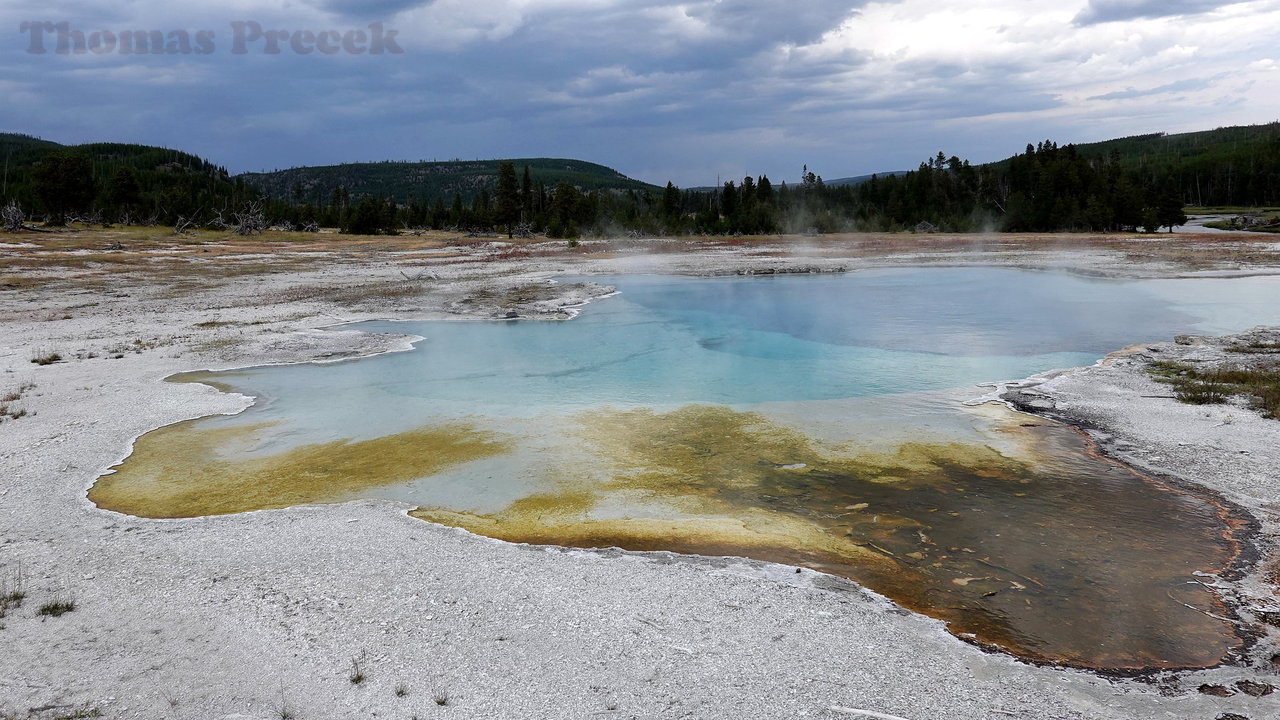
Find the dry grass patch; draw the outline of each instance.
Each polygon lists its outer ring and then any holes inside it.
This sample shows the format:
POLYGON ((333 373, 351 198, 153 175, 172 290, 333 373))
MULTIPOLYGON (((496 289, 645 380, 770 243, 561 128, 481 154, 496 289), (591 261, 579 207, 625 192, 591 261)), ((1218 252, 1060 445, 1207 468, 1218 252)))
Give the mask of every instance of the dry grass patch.
MULTIPOLYGON (((30 413, 24 408, 17 407, 12 404, 20 401, 29 390, 34 389, 35 385, 30 383, 24 383, 15 390, 6 393, 0 397, 0 423, 11 419, 15 420, 26 416, 30 413)), ((4 586, 0 583, 0 592, 4 586)))
POLYGON ((1203 369, 1187 364, 1168 361, 1155 361, 1148 366, 1148 371, 1156 381, 1173 386, 1175 390, 1175 397, 1181 402, 1191 404, 1224 404, 1234 397, 1243 397, 1266 418, 1280 419, 1280 363, 1270 363, 1254 367, 1229 366, 1203 369))
POLYGON ((76 609, 76 604, 74 600, 56 600, 43 603, 36 614, 43 617, 59 617, 76 609))
POLYGON ((429 292, 431 288, 422 280, 394 279, 369 281, 357 284, 335 285, 300 285, 264 295, 261 299, 264 303, 277 304, 318 300, 350 306, 354 306, 372 302, 382 302, 417 297, 429 292))
POLYGON ((58 352, 45 349, 35 351, 36 352, 31 359, 31 362, 37 365, 44 366, 63 361, 62 355, 58 352))

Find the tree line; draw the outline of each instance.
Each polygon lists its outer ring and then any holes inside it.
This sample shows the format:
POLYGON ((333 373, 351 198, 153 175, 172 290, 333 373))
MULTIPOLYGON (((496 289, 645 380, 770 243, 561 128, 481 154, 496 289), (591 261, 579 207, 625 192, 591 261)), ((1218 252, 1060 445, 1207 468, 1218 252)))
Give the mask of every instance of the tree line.
POLYGON ((338 185, 321 201, 297 188, 284 196, 268 197, 223 169, 186 153, 142 146, 86 145, 68 150, 16 145, 20 151, 40 155, 10 169, 13 147, 7 149, 2 201, 22 205, 52 224, 89 214, 113 222, 204 224, 251 203, 274 224, 297 228, 334 227, 357 234, 396 233, 408 228, 465 230, 567 238, 634 233, 645 235, 814 233, 909 230, 1042 232, 1155 230, 1185 224, 1184 205, 1280 205, 1280 133, 1256 129, 1249 137, 1216 136, 1194 147, 1179 147, 1151 135, 1090 146, 1060 145, 1050 140, 1027 145, 1024 152, 997 163, 979 165, 939 152, 908 173, 872 177, 858 184, 828 184, 805 166, 796 182, 774 182, 767 175, 748 176, 713 189, 645 188, 584 189, 564 179, 548 187, 529 167, 502 161, 496 174, 465 199, 461 192, 412 195, 405 199, 355 193, 338 185))
POLYGON ((63 225, 69 218, 129 224, 171 224, 216 209, 229 210, 260 199, 258 193, 222 168, 194 155, 169 149, 138 145, 103 143, 66 148, 23 135, 0 135, 0 151, 4 156, 3 184, 0 190, 0 204, 21 207, 29 217, 39 218, 52 225, 63 225))

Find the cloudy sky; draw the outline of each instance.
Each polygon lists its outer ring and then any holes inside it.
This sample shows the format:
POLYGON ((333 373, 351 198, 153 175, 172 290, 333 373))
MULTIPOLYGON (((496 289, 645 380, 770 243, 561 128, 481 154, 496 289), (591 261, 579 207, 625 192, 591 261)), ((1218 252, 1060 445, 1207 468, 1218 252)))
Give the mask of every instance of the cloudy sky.
POLYGON ((195 152, 238 172, 362 160, 568 156, 598 162, 650 182, 702 185, 751 173, 794 182, 803 164, 828 178, 913 167, 939 150, 981 162, 1004 157, 1039 139, 1082 142, 1156 131, 1176 132, 1280 120, 1280 0, 1235 3, 1210 0, 888 0, 881 2, 802 0, 227 0, 213 3, 186 0, 5 0, 0 10, 0 128, 67 143, 107 140, 165 145, 195 152), (403 53, 319 52, 311 34, 365 29, 380 22, 403 53), (193 53, 123 54, 107 40, 129 30, 187 31, 193 53), (266 39, 246 37, 245 53, 233 53, 236 20, 290 33, 277 54, 267 54, 266 39), (82 53, 60 53, 46 23, 62 23, 98 44, 82 53), (211 38, 200 54, 195 33, 211 38), (31 52, 40 33, 45 53, 31 52))

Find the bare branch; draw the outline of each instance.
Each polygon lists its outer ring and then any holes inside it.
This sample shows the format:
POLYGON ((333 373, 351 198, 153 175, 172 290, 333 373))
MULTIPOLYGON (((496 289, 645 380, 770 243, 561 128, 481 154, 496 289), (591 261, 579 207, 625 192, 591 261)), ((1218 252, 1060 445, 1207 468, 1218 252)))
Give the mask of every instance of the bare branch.
POLYGON ((0 211, 0 221, 5 232, 16 232, 25 228, 25 215, 16 201, 12 201, 0 211))
POLYGON ((233 228, 237 234, 244 236, 256 234, 262 234, 268 225, 259 202, 246 203, 244 209, 233 214, 234 222, 233 228))

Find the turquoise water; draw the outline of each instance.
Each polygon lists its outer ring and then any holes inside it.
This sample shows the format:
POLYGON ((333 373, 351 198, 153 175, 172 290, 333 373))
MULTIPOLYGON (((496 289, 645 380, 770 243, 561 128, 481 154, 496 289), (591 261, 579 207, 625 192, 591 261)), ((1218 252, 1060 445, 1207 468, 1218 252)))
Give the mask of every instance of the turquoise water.
POLYGON ((299 431, 333 437, 371 437, 410 427, 430 418, 467 416, 530 417, 549 411, 572 411, 601 405, 670 407, 693 402, 742 406, 781 401, 817 401, 944 389, 1024 377, 1041 371, 1092 364, 1105 353, 1136 342, 1170 340, 1176 333, 1221 333, 1279 321, 1280 278, 1148 280, 1103 280, 1007 269, 912 269, 866 271, 847 275, 734 278, 611 277, 593 279, 617 287, 621 294, 592 303, 572 322, 373 322, 353 326, 366 331, 423 335, 415 350, 338 364, 256 368, 226 379, 263 399, 250 419, 285 419, 299 431))
POLYGON ((1092 364, 1107 352, 1137 342, 1167 340, 1183 332, 1222 333, 1279 321, 1280 277, 1223 279, 1113 280, 1000 268, 903 268, 835 275, 711 278, 624 276, 590 279, 619 289, 619 294, 588 304, 573 321, 370 322, 351 326, 365 331, 415 334, 425 338, 411 351, 331 364, 271 366, 219 374, 219 379, 258 400, 247 413, 200 420, 199 430, 274 422, 257 432, 248 456, 263 456, 314 443, 375 438, 462 417, 491 430, 523 438, 519 453, 470 464, 406 486, 393 485, 369 491, 377 497, 492 512, 532 491, 544 490, 574 449, 557 438, 573 431, 574 415, 600 407, 673 409, 693 403, 766 411, 784 423, 836 441, 856 440, 864 446, 916 441, 991 443, 958 404, 981 393, 976 384, 1022 378, 1042 371, 1092 364))

